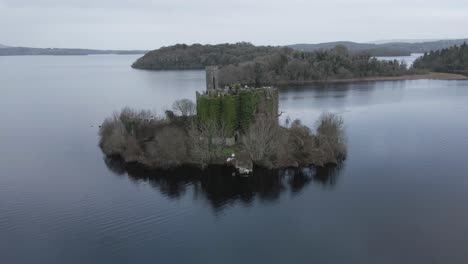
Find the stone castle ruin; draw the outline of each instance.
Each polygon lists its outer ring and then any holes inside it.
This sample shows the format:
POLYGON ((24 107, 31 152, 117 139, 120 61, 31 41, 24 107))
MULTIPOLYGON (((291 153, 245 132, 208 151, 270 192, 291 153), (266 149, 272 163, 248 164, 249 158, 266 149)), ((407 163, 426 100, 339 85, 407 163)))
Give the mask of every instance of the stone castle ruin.
POLYGON ((206 68, 206 90, 209 91, 214 91, 218 89, 219 87, 219 71, 217 66, 209 66, 207 67, 206 68))
POLYGON ((230 145, 234 145, 238 139, 240 134, 246 131, 258 115, 264 115, 278 119, 278 89, 271 87, 250 87, 237 84, 223 87, 219 87, 219 71, 217 66, 210 66, 206 68, 206 90, 202 93, 197 92, 196 98, 197 104, 197 116, 200 122, 213 122, 217 124, 222 124, 226 131, 226 142, 230 145))

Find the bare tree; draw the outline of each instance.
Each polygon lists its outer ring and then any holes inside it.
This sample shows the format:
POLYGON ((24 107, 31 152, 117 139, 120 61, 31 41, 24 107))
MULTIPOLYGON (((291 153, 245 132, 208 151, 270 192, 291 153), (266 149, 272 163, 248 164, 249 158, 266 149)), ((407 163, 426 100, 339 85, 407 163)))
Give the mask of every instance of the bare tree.
POLYGON ((146 156, 147 156, 151 166, 167 168, 180 165, 188 161, 187 140, 187 136, 185 132, 182 128, 172 125, 166 125, 153 132, 155 133, 154 140, 145 143, 146 156))
POLYGON ((293 160, 298 166, 307 166, 307 165, 320 163, 320 154, 317 148, 317 145, 315 141, 315 137, 309 127, 303 125, 301 121, 296 119, 291 124, 288 130, 288 137, 287 146, 286 146, 289 160, 293 160))
POLYGON ((203 166, 209 163, 213 163, 220 162, 224 160, 223 154, 223 150, 226 143, 225 139, 227 130, 223 122, 219 123, 212 121, 200 122, 200 123, 193 121, 188 130, 188 136, 190 143, 190 148, 191 158, 195 161, 203 166))
POLYGON ((117 113, 114 113, 113 117, 105 119, 99 131, 100 138, 100 142, 99 144, 104 154, 109 155, 114 155, 119 154, 124 152, 126 147, 126 138, 128 134, 123 123, 121 122, 117 113))
POLYGON ((281 129, 278 124, 277 119, 264 115, 257 115, 255 121, 248 129, 242 138, 242 142, 245 149, 254 163, 268 167, 272 167, 273 158, 277 153, 282 145, 281 134, 281 129))
POLYGON ((196 110, 196 106, 194 102, 188 99, 180 99, 182 100, 178 100, 173 103, 172 108, 174 111, 174 112, 178 113, 183 116, 190 116, 195 114, 196 110))
POLYGON ((318 147, 321 153, 320 155, 324 161, 324 163, 333 163, 337 164, 340 160, 345 158, 347 153, 346 140, 345 140, 343 124, 344 124, 343 120, 340 116, 330 113, 323 113, 320 118, 317 125, 317 134, 316 139, 318 147))

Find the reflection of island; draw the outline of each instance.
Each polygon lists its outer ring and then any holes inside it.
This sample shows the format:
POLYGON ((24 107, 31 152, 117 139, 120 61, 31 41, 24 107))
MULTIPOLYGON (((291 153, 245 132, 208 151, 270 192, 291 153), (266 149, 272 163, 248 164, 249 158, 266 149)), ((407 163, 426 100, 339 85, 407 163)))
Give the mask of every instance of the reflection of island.
POLYGON ((132 180, 142 180, 147 182, 155 189, 165 196, 172 198, 177 198, 181 197, 186 193, 187 189, 192 188, 197 197, 201 197, 208 201, 214 209, 218 210, 223 209, 226 205, 238 202, 249 205, 257 198, 263 201, 275 201, 279 199, 282 193, 297 193, 303 190, 311 182, 332 188, 336 183, 340 168, 335 166, 325 167, 314 167, 299 169, 293 169, 271 170, 256 168, 250 176, 244 177, 237 174, 233 177, 234 168, 220 165, 210 167, 204 170, 190 167, 179 167, 169 170, 147 170, 137 164, 130 164, 123 162, 120 158, 105 157, 104 159, 107 166, 111 171, 118 175, 127 175, 132 180))

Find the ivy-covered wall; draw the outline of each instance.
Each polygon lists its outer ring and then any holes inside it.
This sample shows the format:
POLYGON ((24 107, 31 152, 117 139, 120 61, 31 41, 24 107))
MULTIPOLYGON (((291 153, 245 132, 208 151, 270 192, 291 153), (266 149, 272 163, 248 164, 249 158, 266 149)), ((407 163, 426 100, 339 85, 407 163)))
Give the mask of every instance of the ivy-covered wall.
POLYGON ((222 99, 218 97, 201 96, 197 98, 197 116, 201 122, 206 122, 212 120, 219 120, 221 111, 221 103, 222 99))
POLYGON ((226 127, 229 136, 234 136, 234 134, 238 127, 239 119, 238 113, 239 105, 239 97, 236 95, 228 95, 226 96, 220 98, 222 98, 220 118, 221 119, 218 119, 223 121, 226 127))
POLYGON ((254 116, 255 111, 256 111, 259 100, 259 95, 258 91, 240 91, 239 94, 239 108, 238 112, 239 120, 239 130, 244 131, 246 131, 252 122, 253 122, 254 116))
POLYGON ((255 114, 258 108, 261 107, 261 111, 277 112, 277 94, 276 90, 254 89, 249 90, 243 90, 239 91, 235 94, 205 95, 201 95, 197 96, 197 115, 200 122, 214 121, 220 124, 222 121, 227 129, 228 136, 233 136, 237 130, 246 131, 254 119, 255 114), (269 93, 274 90, 273 96, 269 93))

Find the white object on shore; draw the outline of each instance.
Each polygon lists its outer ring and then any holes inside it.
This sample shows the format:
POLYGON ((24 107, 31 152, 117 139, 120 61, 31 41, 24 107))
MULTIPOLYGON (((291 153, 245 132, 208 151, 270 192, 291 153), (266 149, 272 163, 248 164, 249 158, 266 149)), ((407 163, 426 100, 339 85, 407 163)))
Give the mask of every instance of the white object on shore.
POLYGON ((251 172, 249 169, 241 167, 239 167, 239 173, 244 177, 248 177, 248 176, 251 172))

